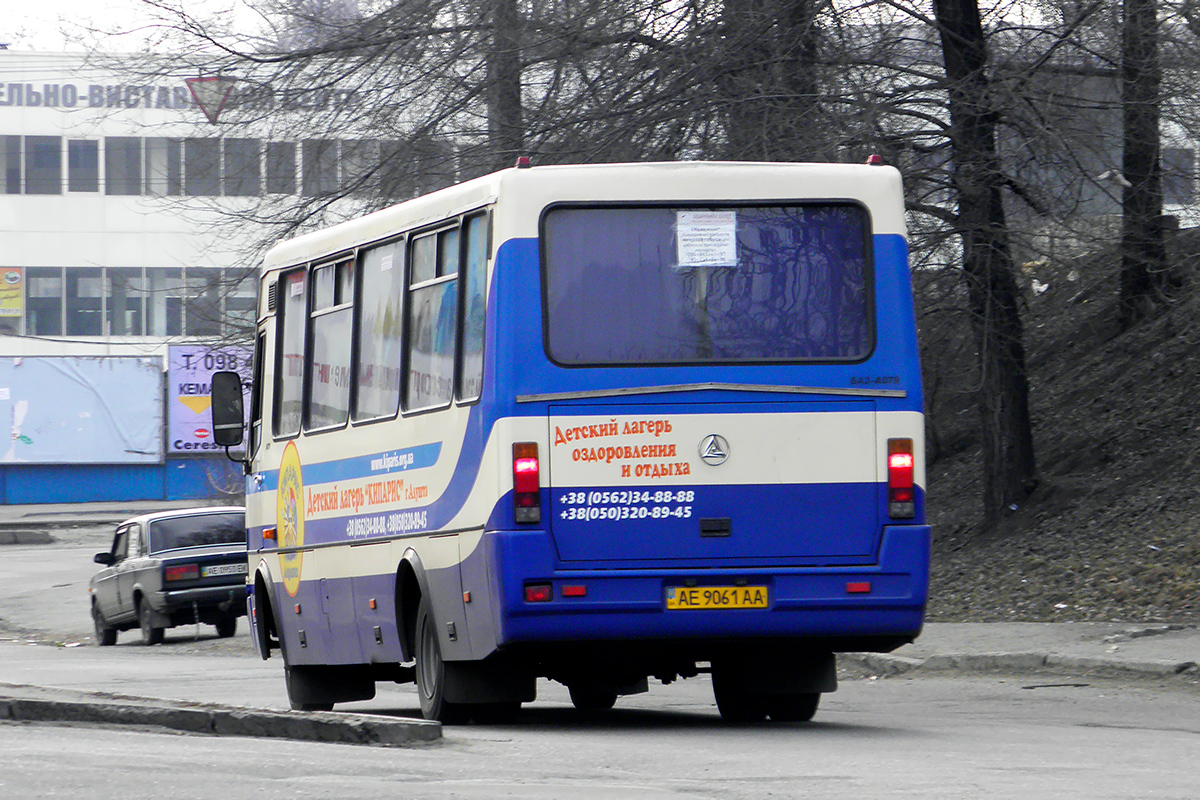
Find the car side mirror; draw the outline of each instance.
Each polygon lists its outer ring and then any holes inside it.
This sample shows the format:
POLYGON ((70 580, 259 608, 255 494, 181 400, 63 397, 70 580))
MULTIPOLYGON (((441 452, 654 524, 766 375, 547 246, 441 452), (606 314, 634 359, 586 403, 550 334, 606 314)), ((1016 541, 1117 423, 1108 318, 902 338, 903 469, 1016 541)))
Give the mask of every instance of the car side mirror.
POLYGON ((94 561, 105 566, 112 566, 115 562, 115 556, 110 552, 103 552, 95 554, 94 561))

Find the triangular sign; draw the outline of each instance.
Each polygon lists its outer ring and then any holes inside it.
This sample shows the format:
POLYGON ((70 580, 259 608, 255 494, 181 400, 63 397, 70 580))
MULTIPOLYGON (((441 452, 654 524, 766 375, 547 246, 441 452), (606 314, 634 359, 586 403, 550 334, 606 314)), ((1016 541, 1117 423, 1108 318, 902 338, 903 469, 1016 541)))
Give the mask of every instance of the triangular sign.
POLYGON ((211 405, 211 396, 179 396, 179 401, 195 413, 200 414, 207 410, 211 405))
POLYGON ((210 122, 216 124, 220 113, 228 99, 236 80, 230 77, 220 76, 213 77, 184 79, 193 97, 210 122))

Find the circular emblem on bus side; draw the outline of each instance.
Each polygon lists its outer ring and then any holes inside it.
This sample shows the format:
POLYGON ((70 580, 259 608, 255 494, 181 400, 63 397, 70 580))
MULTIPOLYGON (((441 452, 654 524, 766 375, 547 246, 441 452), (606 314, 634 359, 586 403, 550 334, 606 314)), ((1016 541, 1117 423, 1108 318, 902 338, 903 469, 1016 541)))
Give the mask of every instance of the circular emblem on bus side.
MULTIPOLYGON (((280 465, 277 495, 277 543, 280 548, 295 548, 304 545, 304 519, 303 490, 300 459, 294 441, 288 441, 280 465)), ((280 564, 284 586, 290 597, 296 596, 300 585, 302 565, 302 551, 293 551, 280 554, 280 564)))
POLYGON ((717 434, 709 434, 702 438, 699 445, 699 454, 702 460, 709 465, 716 466, 725 462, 730 452, 729 443, 724 437, 717 434))

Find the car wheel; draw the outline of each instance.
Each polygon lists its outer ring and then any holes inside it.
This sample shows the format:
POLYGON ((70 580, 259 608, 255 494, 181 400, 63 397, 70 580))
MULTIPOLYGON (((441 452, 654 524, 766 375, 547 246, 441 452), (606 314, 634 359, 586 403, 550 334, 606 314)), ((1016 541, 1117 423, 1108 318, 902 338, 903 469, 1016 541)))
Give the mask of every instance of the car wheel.
POLYGON ((148 645, 153 645, 162 643, 164 639, 164 629, 159 627, 154 627, 152 623, 152 613, 148 602, 141 600, 138 606, 138 618, 143 644, 148 645))
POLYGON ((98 646, 110 646, 115 645, 118 633, 116 629, 108 625, 96 603, 93 602, 91 611, 94 623, 96 640, 98 646))
POLYGON ((470 716, 470 706, 445 700, 446 680, 445 663, 442 658, 435 625, 428 600, 422 597, 418 609, 415 628, 415 681, 424 719, 435 720, 448 724, 459 724, 467 722, 470 716))
POLYGON ((237 617, 226 617, 217 622, 215 625, 217 633, 220 638, 228 638, 233 637, 236 633, 238 620, 237 617))

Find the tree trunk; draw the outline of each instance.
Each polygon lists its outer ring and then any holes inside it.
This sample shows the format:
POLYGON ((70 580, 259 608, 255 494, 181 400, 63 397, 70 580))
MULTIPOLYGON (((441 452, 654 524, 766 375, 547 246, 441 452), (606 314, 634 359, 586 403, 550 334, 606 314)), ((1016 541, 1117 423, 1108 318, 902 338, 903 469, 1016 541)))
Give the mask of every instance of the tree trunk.
POLYGON ((490 159, 494 169, 513 166, 517 157, 523 154, 524 136, 521 91, 521 55, 520 16, 516 0, 489 0, 492 29, 486 60, 488 75, 488 132, 490 159))
POLYGON ((819 32, 813 0, 724 0, 722 21, 723 47, 715 62, 721 66, 716 85, 725 111, 726 157, 734 160, 775 161, 819 160, 828 154, 828 134, 815 120, 820 110, 817 63, 819 32))
POLYGON ((1010 505, 1022 502, 1035 485, 1035 462, 1028 402, 1028 387, 1019 304, 1001 192, 1004 181, 996 146, 996 116, 991 104, 986 45, 976 0, 935 0, 934 7, 941 37, 948 88, 955 189, 958 206, 958 227, 963 249, 963 265, 979 358, 979 406, 981 415, 985 518, 992 522, 1010 505))
POLYGON ((1124 151, 1122 172, 1124 177, 1120 288, 1118 323, 1123 330, 1151 314, 1173 277, 1167 261, 1162 222, 1162 196, 1159 125, 1160 73, 1157 52, 1156 0, 1124 0, 1122 60, 1122 100, 1124 116, 1124 151))

